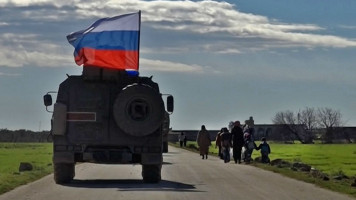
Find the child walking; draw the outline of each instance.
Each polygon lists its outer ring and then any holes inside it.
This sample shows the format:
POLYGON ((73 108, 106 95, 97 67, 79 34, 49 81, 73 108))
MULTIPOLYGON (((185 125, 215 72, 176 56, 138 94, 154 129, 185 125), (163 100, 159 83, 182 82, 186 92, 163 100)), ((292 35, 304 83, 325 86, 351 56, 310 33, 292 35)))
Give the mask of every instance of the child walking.
POLYGON ((270 163, 270 160, 268 155, 271 153, 270 147, 268 143, 267 142, 265 137, 264 137, 260 140, 262 140, 261 144, 255 149, 257 150, 261 150, 262 162, 263 163, 270 163))

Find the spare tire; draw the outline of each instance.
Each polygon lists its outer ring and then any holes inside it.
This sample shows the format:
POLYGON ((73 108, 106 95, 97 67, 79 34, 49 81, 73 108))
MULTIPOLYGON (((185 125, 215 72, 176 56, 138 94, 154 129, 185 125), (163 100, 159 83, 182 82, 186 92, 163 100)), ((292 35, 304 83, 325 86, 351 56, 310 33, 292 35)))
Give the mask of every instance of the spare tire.
POLYGON ((147 85, 142 85, 134 84, 126 87, 118 94, 115 100, 113 107, 113 112, 115 121, 119 128, 129 135, 136 136, 145 136, 151 134, 161 126, 164 118, 165 109, 164 108, 164 104, 160 94, 154 89, 147 85))

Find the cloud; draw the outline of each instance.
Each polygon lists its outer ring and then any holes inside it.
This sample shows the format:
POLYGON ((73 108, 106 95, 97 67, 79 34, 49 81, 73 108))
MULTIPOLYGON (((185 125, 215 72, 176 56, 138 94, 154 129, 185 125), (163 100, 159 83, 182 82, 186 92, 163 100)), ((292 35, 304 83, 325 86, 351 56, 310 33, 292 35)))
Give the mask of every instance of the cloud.
POLYGON ((354 77, 354 73, 344 73, 346 72, 337 68, 329 67, 315 67, 315 69, 309 69, 305 67, 301 66, 292 65, 288 66, 280 65, 272 65, 266 64, 266 66, 256 65, 251 64, 247 66, 237 65, 234 70, 240 72, 237 74, 233 72, 229 73, 230 67, 225 73, 240 77, 248 77, 249 80, 257 80, 269 82, 273 81, 278 82, 285 84, 295 83, 296 84, 304 83, 335 84, 348 85, 353 86, 356 82, 354 77))
POLYGON ((60 0, 56 1, 48 0, 0 0, 0 6, 5 7, 12 7, 10 6, 19 7, 34 6, 53 5, 59 7, 67 5, 75 5, 73 4, 78 3, 81 1, 75 0, 60 0))
POLYGON ((19 76, 22 74, 14 73, 6 73, 0 72, 0 76, 19 76))
MULTIPOLYGON (((72 49, 69 44, 57 38, 64 37, 68 32, 84 29, 97 19, 142 10, 142 24, 147 32, 151 31, 152 39, 158 39, 156 35, 163 34, 168 40, 163 42, 150 43, 145 46, 141 46, 142 53, 169 54, 192 52, 204 52, 220 54, 238 54, 250 51, 259 51, 267 49, 297 47, 313 48, 318 47, 333 47, 337 48, 356 47, 356 40, 332 35, 321 35, 312 32, 321 33, 325 28, 312 24, 300 24, 283 22, 263 16, 239 11, 238 6, 230 3, 209 0, 197 1, 179 1, 157 0, 153 1, 133 0, 110 0, 106 1, 82 0, 0 0, 1 18, 0 27, 7 27, 0 30, 0 52, 1 66, 20 67, 27 65, 33 65, 46 67, 67 66, 73 65, 72 49)), ((188 65, 180 64, 181 71, 201 71, 208 68, 197 65, 188 65)), ((156 70, 174 70, 163 66, 167 61, 155 62, 146 60, 149 65, 156 70)))
POLYGON ((338 27, 345 29, 347 29, 356 30, 356 26, 345 25, 341 25, 338 27))
POLYGON ((153 54, 151 53, 158 54, 173 54, 187 52, 192 49, 186 46, 174 47, 167 46, 169 47, 159 48, 161 47, 143 47, 140 49, 140 53, 145 54, 153 54))
POLYGON ((193 73, 191 72, 198 73, 205 73, 209 71, 213 73, 220 73, 220 72, 216 70, 212 70, 215 68, 208 66, 201 66, 196 64, 192 64, 192 65, 174 62, 159 60, 154 60, 141 58, 140 61, 140 67, 141 65, 143 70, 153 71, 172 72, 193 73))
POLYGON ((4 22, 0 22, 0 26, 5 26, 10 25, 8 23, 4 22))
POLYGON ((11 33, 6 33, 1 35, 0 36, 0 44, 5 50, 0 50, 0 59, 1 61, 0 66, 15 67, 22 67, 26 65, 30 65, 42 67, 57 67, 70 66, 73 62, 73 58, 70 54, 66 55, 62 53, 62 47, 55 44, 49 41, 40 41, 39 36, 35 34, 25 34, 19 35, 11 33))
MULTIPOLYGON (((10 33, 0 35, 0 46, 6 46, 7 51, 0 51, 0 59, 1 61, 0 66, 13 67, 22 67, 28 65, 43 67, 64 67, 73 66, 73 56, 70 52, 63 53, 63 48, 49 41, 44 41, 38 42, 39 36, 35 34, 26 34, 18 35, 10 33)), ((212 67, 193 64, 192 65, 174 62, 141 58, 140 63, 144 70, 170 72, 176 72, 189 73, 187 72, 204 73, 207 69, 214 73, 218 73, 218 71, 212 69, 212 67)), ((7 74, 1 73, 0 75, 9 75, 7 74)), ((152 51, 148 49, 145 51, 152 51)))
POLYGON ((216 51, 216 53, 221 54, 237 54, 241 53, 241 51, 237 49, 233 49, 231 48, 229 49, 225 49, 218 51, 216 51))
MULTIPOLYGON (((336 36, 304 33, 310 31, 320 31, 324 28, 311 24, 303 24, 283 23, 264 16, 241 12, 236 7, 236 5, 225 2, 221 2, 208 0, 198 1, 176 1, 158 0, 154 1, 132 0, 110 0, 102 2, 82 0, 68 0, 64 1, 40 0, 33 1, 17 0, 11 0, 9 1, 0 1, 0 6, 40 6, 49 5, 57 7, 73 8, 72 13, 68 13, 62 10, 54 13, 61 14, 66 20, 68 15, 75 18, 104 17, 116 15, 121 13, 134 12, 138 10, 142 10, 142 21, 155 29, 188 32, 199 34, 220 33, 227 33, 236 38, 260 38, 281 41, 291 45, 307 46, 344 47, 356 47, 356 41, 351 39, 344 38, 336 36)), ((54 14, 52 20, 64 20, 54 14)), ((48 15, 41 18, 48 20, 48 15)), ((36 12, 32 12, 27 16, 31 19, 31 14, 36 12)))
POLYGON ((208 1, 200 1, 196 2, 190 1, 165 1, 161 0, 157 1, 125 0, 119 1, 112 0, 100 6, 104 12, 91 12, 99 6, 95 3, 79 6, 78 12, 84 15, 92 15, 105 16, 109 13, 114 15, 119 12, 142 10, 142 21, 150 24, 150 26, 156 29, 189 32, 200 34, 219 33, 227 33, 236 38, 260 38, 286 42, 286 44, 304 46, 314 46, 337 47, 341 48, 346 47, 356 47, 356 41, 336 36, 304 33, 310 31, 320 31, 324 28, 311 24, 292 24, 282 23, 263 16, 240 12, 235 7, 235 5, 226 2, 208 1))

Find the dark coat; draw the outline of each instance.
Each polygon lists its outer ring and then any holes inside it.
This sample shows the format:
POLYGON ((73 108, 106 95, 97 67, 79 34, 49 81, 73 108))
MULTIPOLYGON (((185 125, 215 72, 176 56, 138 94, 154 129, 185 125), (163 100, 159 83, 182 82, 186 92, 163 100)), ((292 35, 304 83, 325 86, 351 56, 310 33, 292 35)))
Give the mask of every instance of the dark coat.
POLYGON ((227 131, 228 132, 223 132, 221 135, 221 146, 225 148, 230 148, 231 146, 231 134, 227 131))
POLYGON ((260 150, 261 148, 261 153, 264 154, 270 154, 271 152, 271 150, 269 144, 265 142, 262 142, 256 149, 256 150, 260 150))
POLYGON ((211 141, 209 132, 206 130, 202 130, 198 132, 197 139, 197 143, 199 147, 200 153, 202 155, 208 154, 209 146, 211 145, 211 141))
POLYGON ((232 136, 233 146, 236 147, 240 147, 240 148, 244 145, 244 141, 243 132, 242 128, 238 126, 234 126, 231 132, 232 136))
POLYGON ((221 147, 221 136, 222 132, 219 132, 216 137, 215 144, 216 147, 221 147))

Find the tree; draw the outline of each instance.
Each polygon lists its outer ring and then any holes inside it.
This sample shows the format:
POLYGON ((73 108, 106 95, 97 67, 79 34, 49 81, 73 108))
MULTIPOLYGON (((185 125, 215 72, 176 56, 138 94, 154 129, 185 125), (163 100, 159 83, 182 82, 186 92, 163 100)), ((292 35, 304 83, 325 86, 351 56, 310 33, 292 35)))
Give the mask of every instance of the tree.
MULTIPOLYGON (((321 128, 325 131, 322 132, 322 138, 325 143, 332 143, 332 142, 337 131, 343 131, 343 129, 334 129, 343 125, 344 123, 341 118, 342 118, 340 111, 330 108, 326 107, 317 109, 313 108, 306 107, 304 110, 300 111, 295 114, 289 110, 281 112, 277 112, 272 120, 274 124, 277 124, 282 126, 284 130, 287 130, 290 134, 294 135, 296 139, 303 143, 313 143, 313 134, 316 129, 321 128)), ((349 135, 345 132, 342 133, 347 141, 351 141, 349 135)))
POLYGON ((314 108, 312 108, 306 107, 305 109, 298 113, 300 123, 305 125, 307 129, 311 131, 317 128, 318 123, 317 118, 317 114, 314 108))
POLYGON ((313 108, 306 107, 304 110, 298 112, 298 124, 303 124, 306 128, 304 139, 305 139, 306 143, 312 143, 313 141, 314 135, 313 137, 313 132, 317 127, 318 126, 317 113, 315 109, 313 108))
POLYGON ((325 107, 323 108, 318 108, 317 114, 319 126, 325 129, 324 135, 323 136, 323 140, 327 143, 332 143, 334 134, 334 127, 337 127, 342 125, 343 123, 341 119, 342 115, 341 115, 340 111, 331 109, 332 108, 325 107))
POLYGON ((293 111, 287 110, 288 111, 278 112, 277 112, 273 119, 272 118, 273 123, 279 125, 285 130, 289 137, 290 134, 294 136, 298 140, 302 143, 306 143, 305 139, 300 135, 304 131, 302 127, 298 122, 298 119, 294 113, 293 111))

